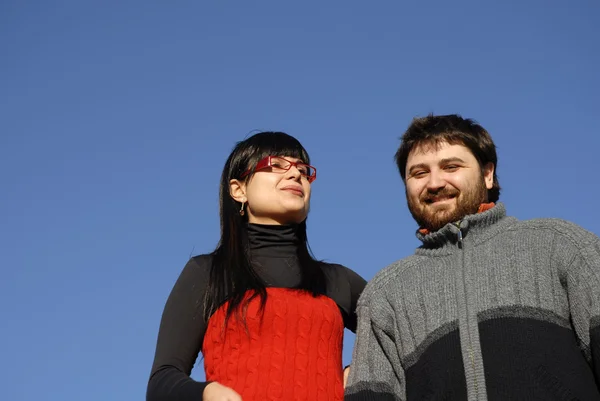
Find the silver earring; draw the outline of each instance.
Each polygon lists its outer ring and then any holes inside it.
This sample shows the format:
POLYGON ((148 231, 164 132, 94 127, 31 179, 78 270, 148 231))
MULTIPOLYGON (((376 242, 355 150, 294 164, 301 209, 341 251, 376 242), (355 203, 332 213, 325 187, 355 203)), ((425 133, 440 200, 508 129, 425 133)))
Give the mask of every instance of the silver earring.
POLYGON ((245 202, 242 202, 241 207, 239 212, 240 214, 240 216, 244 216, 245 214, 244 208, 245 204, 245 202))

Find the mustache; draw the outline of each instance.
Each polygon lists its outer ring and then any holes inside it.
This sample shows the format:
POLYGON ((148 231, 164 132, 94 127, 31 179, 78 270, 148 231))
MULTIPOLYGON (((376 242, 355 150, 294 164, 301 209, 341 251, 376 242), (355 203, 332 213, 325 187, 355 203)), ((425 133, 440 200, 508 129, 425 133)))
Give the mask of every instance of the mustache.
POLYGON ((424 194, 421 198, 421 201, 426 202, 431 202, 437 199, 442 198, 455 197, 459 195, 459 191, 455 190, 447 189, 443 189, 436 192, 428 192, 424 194))

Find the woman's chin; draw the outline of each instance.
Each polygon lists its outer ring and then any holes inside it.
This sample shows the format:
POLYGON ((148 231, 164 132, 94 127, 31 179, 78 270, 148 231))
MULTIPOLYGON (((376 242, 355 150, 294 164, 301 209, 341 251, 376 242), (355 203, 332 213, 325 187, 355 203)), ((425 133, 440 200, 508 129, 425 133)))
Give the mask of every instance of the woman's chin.
POLYGON ((283 216, 284 220, 284 221, 288 221, 291 224, 298 224, 305 220, 307 216, 307 211, 303 208, 301 209, 294 210, 290 210, 283 216))

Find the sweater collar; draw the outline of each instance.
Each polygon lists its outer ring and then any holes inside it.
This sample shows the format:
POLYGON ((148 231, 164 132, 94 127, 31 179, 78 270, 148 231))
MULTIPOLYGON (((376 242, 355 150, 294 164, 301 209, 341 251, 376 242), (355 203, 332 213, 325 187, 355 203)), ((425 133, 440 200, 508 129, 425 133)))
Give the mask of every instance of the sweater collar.
POLYGON ((440 248, 447 244, 457 242, 459 231, 464 239, 467 235, 474 236, 497 223, 506 216, 506 210, 503 203, 499 202, 498 203, 482 204, 478 213, 466 216, 461 220, 457 222, 449 223, 437 231, 431 232, 419 229, 416 234, 418 239, 423 242, 423 247, 428 248, 440 248))
POLYGON ((248 223, 247 228, 250 253, 257 256, 278 257, 289 257, 296 256, 299 244, 298 229, 299 225, 268 225, 264 224, 248 223))

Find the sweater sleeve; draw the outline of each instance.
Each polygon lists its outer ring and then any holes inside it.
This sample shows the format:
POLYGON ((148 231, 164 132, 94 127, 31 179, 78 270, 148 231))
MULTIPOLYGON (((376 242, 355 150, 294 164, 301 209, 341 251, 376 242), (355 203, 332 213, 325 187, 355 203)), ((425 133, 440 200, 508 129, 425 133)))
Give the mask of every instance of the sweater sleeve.
POLYGON ((393 314, 372 304, 370 305, 358 304, 358 326, 355 344, 348 382, 345 392, 345 401, 398 401, 405 400, 405 379, 392 329, 389 324, 382 324, 382 322, 393 320, 393 314))
POLYGON ((194 364, 199 354, 206 329, 202 306, 208 280, 209 265, 208 260, 197 257, 189 260, 173 287, 164 307, 160 324, 154 360, 146 393, 146 401, 197 401, 202 399, 204 388, 210 383, 194 381, 190 376, 194 364))
POLYGON ((343 265, 337 264, 322 263, 323 270, 325 274, 327 282, 327 288, 326 295, 334 300, 339 307, 343 318, 345 328, 355 333, 357 324, 356 310, 358 300, 366 285, 366 280, 349 268, 343 265))
POLYGON ((581 235, 578 242, 580 246, 575 253, 570 255, 571 261, 566 271, 567 290, 572 323, 577 336, 580 346, 594 373, 597 383, 600 383, 600 238, 589 232, 582 230, 581 235))
POLYGON ((346 324, 346 327, 353 332, 356 333, 357 319, 357 315, 356 313, 358 300, 364 289, 366 285, 366 280, 361 276, 352 270, 345 267, 345 270, 348 282, 350 286, 350 315, 346 324))

